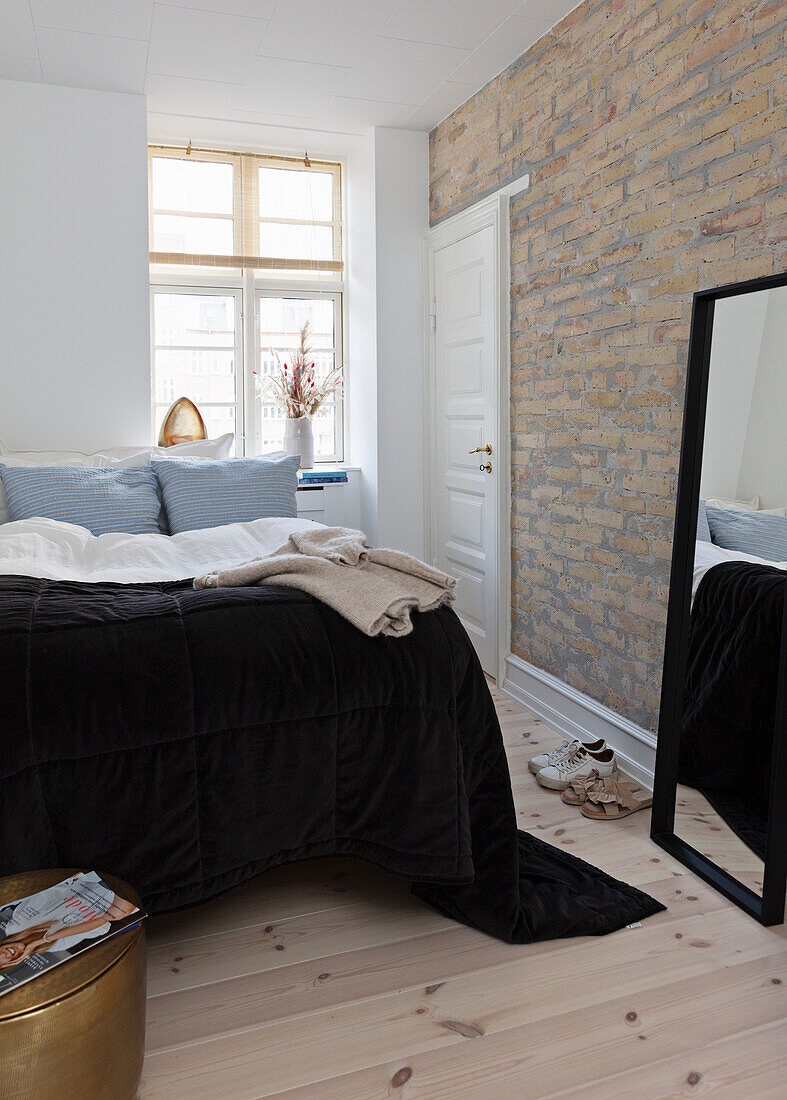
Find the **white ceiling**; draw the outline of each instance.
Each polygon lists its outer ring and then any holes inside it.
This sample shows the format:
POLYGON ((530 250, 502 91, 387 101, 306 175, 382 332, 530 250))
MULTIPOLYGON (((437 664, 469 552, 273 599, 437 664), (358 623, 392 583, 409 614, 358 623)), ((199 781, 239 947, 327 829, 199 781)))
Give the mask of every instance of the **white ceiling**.
POLYGON ((0 0, 0 78, 146 94, 151 115, 356 134, 372 124, 428 131, 526 49, 577 4, 573 0, 166 0, 0 0))

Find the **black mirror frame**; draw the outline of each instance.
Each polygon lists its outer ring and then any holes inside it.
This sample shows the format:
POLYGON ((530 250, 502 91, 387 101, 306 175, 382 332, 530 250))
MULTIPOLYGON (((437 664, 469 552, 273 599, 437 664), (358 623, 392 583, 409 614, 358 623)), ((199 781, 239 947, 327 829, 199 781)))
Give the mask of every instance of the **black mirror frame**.
POLYGON ((715 301, 744 293, 787 286, 787 272, 694 293, 693 302, 670 581, 650 839, 764 925, 783 923, 787 882, 787 608, 784 615, 780 658, 781 666, 776 706, 763 892, 761 897, 674 833, 678 761, 690 615, 693 555, 696 531, 715 301))

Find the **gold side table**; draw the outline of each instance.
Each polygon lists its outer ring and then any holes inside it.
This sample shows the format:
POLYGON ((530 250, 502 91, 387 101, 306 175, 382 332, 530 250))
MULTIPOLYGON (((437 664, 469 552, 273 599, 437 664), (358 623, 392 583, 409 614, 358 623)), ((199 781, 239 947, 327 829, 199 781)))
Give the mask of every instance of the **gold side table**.
MULTIPOLYGON (((86 1100, 134 1100, 141 1075, 144 1053, 146 980, 144 924, 109 939, 0 998, 0 1097, 4 1100, 63 1100, 64 1096, 86 1100)), ((21 873, 0 879, 0 905, 46 888, 78 872, 70 868, 21 873)), ((120 895, 141 907, 138 895, 126 882, 104 873, 101 877, 120 895)))

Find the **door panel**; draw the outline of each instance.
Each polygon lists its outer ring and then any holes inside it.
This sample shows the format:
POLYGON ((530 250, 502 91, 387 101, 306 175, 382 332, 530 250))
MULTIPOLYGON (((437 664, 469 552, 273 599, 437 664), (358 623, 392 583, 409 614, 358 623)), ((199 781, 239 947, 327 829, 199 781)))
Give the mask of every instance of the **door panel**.
POLYGON ((477 340, 459 344, 446 349, 446 362, 447 372, 446 385, 450 396, 481 394, 483 387, 483 366, 484 350, 482 341, 477 340))
POLYGON ((458 579, 456 610, 473 640, 484 670, 497 674, 497 630, 498 480, 496 315, 498 307, 495 271, 496 244, 494 227, 488 226, 461 240, 434 252, 436 438, 433 445, 435 486, 433 542, 437 564, 458 579), (491 444, 492 452, 468 453, 491 444))

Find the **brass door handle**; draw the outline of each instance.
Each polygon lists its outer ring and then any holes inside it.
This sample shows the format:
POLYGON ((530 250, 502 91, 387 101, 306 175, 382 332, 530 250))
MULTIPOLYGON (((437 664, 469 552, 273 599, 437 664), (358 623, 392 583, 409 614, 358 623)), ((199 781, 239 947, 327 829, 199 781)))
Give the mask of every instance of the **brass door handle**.
POLYGON ((477 447, 473 449, 468 452, 470 454, 481 453, 485 453, 488 455, 492 455, 492 446, 488 442, 485 446, 481 447, 477 447))
POLYGON ((479 470, 488 474, 491 474, 492 470, 492 464, 489 462, 486 463, 479 466, 479 470))

